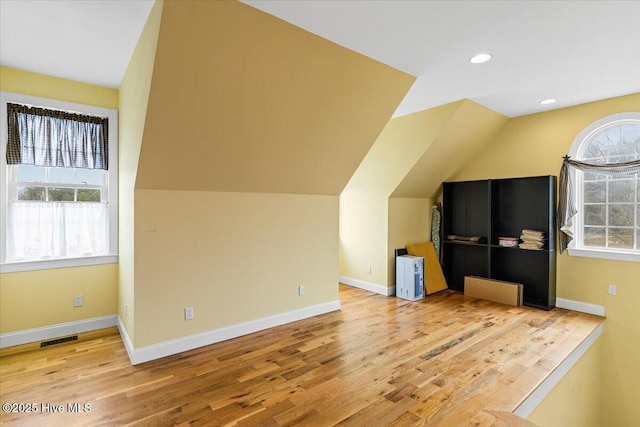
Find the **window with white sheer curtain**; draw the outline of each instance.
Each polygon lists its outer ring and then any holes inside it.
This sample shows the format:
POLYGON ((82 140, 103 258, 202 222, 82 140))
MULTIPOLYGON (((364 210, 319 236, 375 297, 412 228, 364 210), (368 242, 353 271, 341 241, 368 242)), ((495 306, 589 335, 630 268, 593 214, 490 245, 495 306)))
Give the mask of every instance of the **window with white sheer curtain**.
POLYGON ((6 237, 2 250, 2 271, 16 271, 61 266, 114 262, 117 252, 117 132, 117 113, 113 110, 11 94, 2 93, 2 113, 3 123, 2 144, 4 153, 1 172, 6 184, 3 193, 2 226, 6 237))

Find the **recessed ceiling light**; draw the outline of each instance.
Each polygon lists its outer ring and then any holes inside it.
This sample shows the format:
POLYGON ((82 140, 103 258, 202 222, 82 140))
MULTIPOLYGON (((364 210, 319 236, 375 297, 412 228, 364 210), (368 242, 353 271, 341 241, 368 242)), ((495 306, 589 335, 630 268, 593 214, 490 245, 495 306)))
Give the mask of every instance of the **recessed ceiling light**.
POLYGON ((555 103, 558 100, 551 98, 547 99, 545 99, 541 101, 540 100, 540 104, 545 105, 547 105, 555 103))
POLYGON ((492 57, 492 55, 487 53, 480 53, 470 58, 470 62, 476 64, 483 63, 489 61, 492 57))

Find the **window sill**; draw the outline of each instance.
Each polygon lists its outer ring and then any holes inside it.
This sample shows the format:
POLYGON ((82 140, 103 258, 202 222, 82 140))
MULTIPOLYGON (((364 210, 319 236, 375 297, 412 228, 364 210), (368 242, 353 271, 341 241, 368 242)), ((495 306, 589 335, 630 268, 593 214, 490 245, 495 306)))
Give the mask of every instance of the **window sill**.
POLYGON ((575 248, 568 248, 569 255, 574 256, 594 258, 623 261, 640 262, 640 254, 636 253, 625 252, 619 251, 610 251, 593 249, 575 248))
POLYGON ((75 267, 87 266, 118 263, 118 255, 107 255, 105 256, 97 256, 77 258, 63 258, 47 260, 19 262, 5 263, 0 266, 0 273, 7 273, 31 271, 75 267))

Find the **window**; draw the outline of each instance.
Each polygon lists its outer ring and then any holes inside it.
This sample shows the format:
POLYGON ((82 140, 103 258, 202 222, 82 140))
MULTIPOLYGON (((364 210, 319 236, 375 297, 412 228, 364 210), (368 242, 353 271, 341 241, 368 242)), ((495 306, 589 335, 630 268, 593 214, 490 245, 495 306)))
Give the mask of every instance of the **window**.
MULTIPOLYGON (((628 169, 636 173, 602 173, 597 170, 581 170, 573 167, 571 171, 575 185, 575 205, 577 212, 573 227, 574 239, 569 246, 569 254, 604 258, 640 261, 640 187, 639 168, 636 164, 628 169)), ((570 152, 570 158, 586 163, 598 165, 609 164, 609 165, 640 161, 640 113, 624 113, 607 117, 590 125, 575 139, 570 152)))
POLYGON ((117 111, 108 109, 2 92, 0 96, 1 132, 0 136, 2 189, 0 224, 3 236, 0 254, 1 272, 8 272, 117 262, 117 111), (8 137, 11 117, 20 117, 20 148, 11 143, 19 137, 8 137), (25 135, 38 134, 38 145, 25 150, 25 135), (91 122, 94 118, 97 124, 76 123, 75 116, 91 122), (47 139, 43 142, 39 139, 43 134, 47 139), (19 109, 19 116, 12 113, 19 109), (108 141, 101 145, 95 142, 108 141))

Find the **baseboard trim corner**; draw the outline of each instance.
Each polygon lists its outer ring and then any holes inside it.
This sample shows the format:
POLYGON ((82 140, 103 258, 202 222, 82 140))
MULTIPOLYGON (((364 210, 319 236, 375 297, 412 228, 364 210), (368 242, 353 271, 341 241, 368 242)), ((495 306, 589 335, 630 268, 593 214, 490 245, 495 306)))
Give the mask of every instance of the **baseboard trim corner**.
POLYGON ((126 332, 124 326, 120 320, 118 325, 132 366, 197 348, 239 337, 296 321, 335 311, 340 310, 340 300, 333 301, 287 312, 242 323, 170 340, 138 348, 134 347, 126 332))
POLYGON ((93 318, 41 327, 3 334, 0 335, 0 348, 3 348, 57 338, 80 333, 117 326, 118 321, 117 314, 93 318))
POLYGON ((395 286, 389 287, 382 285, 344 276, 339 276, 339 282, 347 285, 365 290, 386 296, 390 296, 395 295, 395 286))

